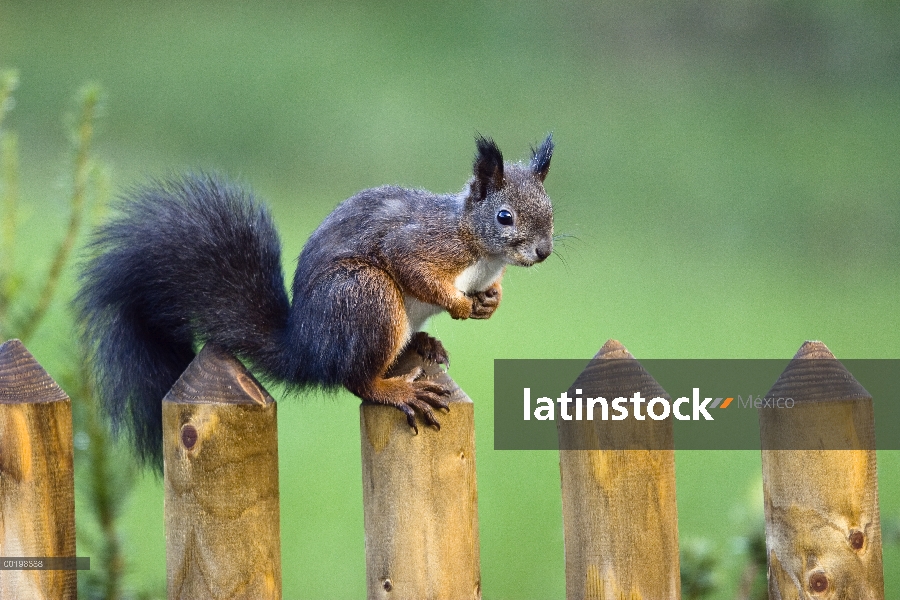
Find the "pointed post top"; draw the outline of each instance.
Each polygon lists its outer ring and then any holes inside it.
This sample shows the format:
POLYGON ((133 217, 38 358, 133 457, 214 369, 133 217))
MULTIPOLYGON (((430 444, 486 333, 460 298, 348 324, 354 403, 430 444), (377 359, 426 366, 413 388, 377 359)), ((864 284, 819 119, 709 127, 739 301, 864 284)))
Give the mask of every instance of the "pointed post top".
POLYGON ((164 401, 192 404, 221 403, 230 404, 248 404, 265 405, 275 401, 244 365, 229 353, 213 344, 206 344, 166 395, 164 401))
POLYGON ((600 349, 593 359, 634 359, 634 356, 617 340, 613 339, 609 339, 600 349))
POLYGON ((41 403, 49 402, 66 401, 68 397, 52 378, 18 339, 12 339, 0 345, 0 404, 41 403))
POLYGON ((666 392, 644 368, 638 360, 618 340, 610 339, 602 347, 579 376, 572 388, 590 389, 594 395, 614 397, 626 391, 640 391, 646 397, 668 397, 666 392))
POLYGON ((823 342, 819 341, 805 341, 794 356, 794 359, 825 359, 836 360, 835 357, 823 342))
POLYGON ((830 351, 825 344, 819 341, 807 341, 800 348, 768 393, 766 397, 777 397, 792 398, 797 402, 814 402, 837 401, 860 399, 870 399, 871 395, 865 389, 830 351))
MULTIPOLYGON (((632 397, 639 394, 648 401, 655 398, 671 399, 668 394, 633 355, 618 340, 608 340, 578 376, 568 391, 573 398, 587 397, 611 400, 622 397, 632 397)), ((663 420, 627 419, 621 422, 598 419, 580 420, 581 416, 576 415, 575 420, 564 420, 557 421, 560 450, 623 450, 630 449, 653 450, 670 450, 674 448, 673 430, 670 417, 663 420)))

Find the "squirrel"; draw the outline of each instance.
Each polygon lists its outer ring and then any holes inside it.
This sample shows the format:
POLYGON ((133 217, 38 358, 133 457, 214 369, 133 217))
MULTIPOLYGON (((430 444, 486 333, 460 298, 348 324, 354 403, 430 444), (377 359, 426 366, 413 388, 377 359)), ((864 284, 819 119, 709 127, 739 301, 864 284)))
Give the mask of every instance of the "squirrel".
POLYGON ((410 346, 428 363, 449 366, 449 357, 441 342, 421 330, 428 318, 445 310, 455 319, 488 319, 501 301, 501 278, 507 265, 531 266, 549 257, 553 246, 553 209, 544 187, 554 147, 551 133, 532 153, 530 163, 504 163, 501 151, 491 139, 477 136, 473 175, 459 194, 445 194, 388 186, 364 190, 341 203, 312 234, 300 253, 289 301, 281 266, 281 244, 269 211, 248 192, 215 176, 190 174, 132 189, 119 199, 117 216, 94 232, 80 276, 75 304, 90 349, 100 400, 115 432, 125 431, 132 437, 138 459, 159 466, 162 454, 161 400, 193 359, 196 343, 212 343, 245 360, 264 379, 283 382, 293 389, 344 387, 364 401, 396 407, 405 414, 410 428, 417 433, 416 411, 428 425, 439 428, 434 408, 448 409, 448 388, 420 378, 421 368, 402 376, 387 376, 390 366, 410 346))

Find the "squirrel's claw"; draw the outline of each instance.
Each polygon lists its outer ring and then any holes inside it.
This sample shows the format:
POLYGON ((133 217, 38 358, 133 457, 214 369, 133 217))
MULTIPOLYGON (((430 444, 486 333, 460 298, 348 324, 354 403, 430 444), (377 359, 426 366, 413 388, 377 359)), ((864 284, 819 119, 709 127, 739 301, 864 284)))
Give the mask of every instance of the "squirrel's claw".
MULTIPOLYGON (((440 431, 440 424, 432 407, 449 411, 449 403, 447 398, 450 396, 450 390, 440 384, 430 381, 414 381, 412 383, 414 390, 414 396, 406 400, 407 406, 411 405, 420 412, 426 424, 440 431)), ((418 434, 418 429, 414 428, 418 434)))
POLYGON ((414 396, 407 399, 403 402, 393 405, 399 410, 405 414, 408 425, 413 430, 414 435, 418 435, 419 431, 417 425, 415 415, 416 411, 420 412, 426 424, 440 431, 440 424, 436 417, 432 406, 449 410, 449 404, 438 395, 443 394, 450 395, 447 391, 436 392, 421 390, 417 390, 414 396))
POLYGON ((425 371, 420 367, 416 367, 406 374, 379 380, 373 388, 358 394, 366 402, 391 406, 402 412, 405 416, 408 424, 415 434, 419 433, 416 421, 416 412, 420 413, 425 424, 439 430, 440 424, 436 417, 434 408, 449 411, 449 399, 452 390, 439 382, 425 379, 418 379, 425 371))
POLYGON ((440 365, 444 365, 449 369, 449 357, 443 345, 440 341, 426 333, 420 331, 413 335, 408 345, 413 348, 426 362, 440 365))
POLYGON ((409 427, 413 430, 415 435, 418 435, 418 428, 416 423, 415 414, 414 410, 407 404, 399 404, 395 407, 405 414, 409 427))
POLYGON ((443 397, 449 397, 450 393, 444 386, 427 382, 420 382, 424 384, 422 387, 416 390, 416 399, 436 408, 440 408, 449 411, 449 401, 443 397))
MULTIPOLYGON (((436 418, 433 409, 425 402, 417 398, 411 398, 406 405, 411 405, 421 412, 426 424, 433 427, 438 430, 440 430, 440 425, 436 418)), ((416 434, 418 434, 418 429, 414 423, 410 426, 412 426, 416 434)))

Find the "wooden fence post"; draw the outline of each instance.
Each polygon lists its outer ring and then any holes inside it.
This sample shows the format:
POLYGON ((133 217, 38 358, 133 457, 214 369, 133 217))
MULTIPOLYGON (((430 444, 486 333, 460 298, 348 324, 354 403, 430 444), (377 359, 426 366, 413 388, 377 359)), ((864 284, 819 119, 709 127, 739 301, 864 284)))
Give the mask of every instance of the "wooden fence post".
MULTIPOLYGON (((425 377, 445 382, 456 388, 451 397, 449 413, 439 413, 440 431, 420 425, 418 436, 411 431, 403 414, 391 407, 365 404, 360 407, 367 592, 368 599, 481 599, 474 435, 474 407, 470 399, 436 366, 426 367, 425 377)), ((407 354, 395 370, 402 373, 414 364, 415 358, 407 354)))
MULTIPOLYGON (((75 557, 74 483, 73 474, 73 444, 70 400, 67 396, 17 339, 0 345, 0 557, 75 557)), ((0 570, 0 598, 65 599, 76 597, 76 570, 0 570)))
MULTIPOLYGON (((672 420, 623 421, 613 427, 599 419, 592 421, 558 420, 566 569, 566 593, 569 600, 620 598, 653 600, 680 598, 680 581, 672 420), (572 448, 609 446, 643 448, 631 450, 589 450, 572 448)), ((611 402, 615 397, 630 396, 639 389, 645 399, 670 397, 618 341, 609 340, 569 390, 569 396, 592 397, 601 396, 611 402)))
POLYGON ((873 401, 868 393, 821 342, 805 342, 765 398, 793 398, 793 408, 759 408, 770 599, 818 597, 884 599, 881 537, 877 491, 873 401))
POLYGON ((165 481, 165 518, 167 545, 167 581, 169 598, 222 598, 277 599, 281 596, 280 527, 277 445, 276 405, 269 395, 238 360, 208 343, 173 387, 163 402, 165 481))

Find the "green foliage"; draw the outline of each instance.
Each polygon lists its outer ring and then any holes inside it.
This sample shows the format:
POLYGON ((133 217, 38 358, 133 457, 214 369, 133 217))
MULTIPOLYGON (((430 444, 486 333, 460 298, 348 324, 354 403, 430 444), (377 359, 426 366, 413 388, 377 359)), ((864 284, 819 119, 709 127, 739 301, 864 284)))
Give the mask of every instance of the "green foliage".
MULTIPOLYGON (((39 279, 17 267, 15 259, 19 224, 19 161, 17 136, 3 128, 3 118, 13 105, 13 93, 18 83, 17 73, 11 70, 0 73, 0 189, 2 197, 0 260, 0 339, 16 337, 27 343, 43 323, 53 303, 59 301, 60 282, 64 271, 71 267, 73 251, 79 239, 86 213, 100 214, 108 196, 108 176, 104 167, 92 157, 91 151, 102 95, 97 85, 86 85, 76 96, 77 111, 69 119, 71 166, 68 224, 52 256, 48 271, 39 279), (34 298, 29 292, 32 282, 39 290, 34 298)), ((101 422, 90 375, 83 360, 84 350, 77 341, 77 336, 66 336, 56 357, 68 357, 67 361, 45 361, 45 368, 56 373, 60 384, 72 399, 76 456, 76 491, 89 512, 80 511, 77 519, 79 552, 92 556, 92 570, 79 573, 79 597, 100 600, 117 600, 124 597, 122 582, 126 564, 122 551, 118 519, 134 480, 134 462, 111 440, 106 425, 101 422)), ((69 322, 65 325, 74 332, 74 324, 69 322)))
POLYGON ((21 279, 15 275, 16 224, 19 188, 18 175, 18 137, 2 126, 7 113, 12 110, 14 103, 13 93, 18 85, 18 73, 13 70, 0 71, 0 195, 2 195, 2 211, 0 215, 0 267, 0 339, 5 339, 2 328, 7 318, 10 300, 17 293, 21 279))
POLYGON ((95 85, 85 86, 79 93, 76 100, 80 112, 72 121, 70 132, 72 161, 70 205, 70 216, 67 228, 52 257, 50 266, 40 283, 36 299, 24 298, 23 286, 26 282, 26 275, 15 268, 15 260, 19 199, 19 170, 18 137, 2 128, 3 114, 14 105, 12 93, 18 84, 18 74, 14 71, 6 71, 0 75, 0 162, 2 166, 2 181, 0 185, 3 199, 1 255, 0 270, 0 338, 17 337, 27 344, 44 319, 57 293, 63 271, 69 264, 89 205, 103 206, 109 188, 108 176, 103 168, 91 158, 91 145, 101 99, 100 89, 95 85), (17 303, 22 306, 17 317, 12 317, 10 309, 17 303))
POLYGON ((706 540, 691 540, 683 544, 680 553, 680 563, 682 594, 683 600, 702 600, 709 597, 719 589, 720 585, 717 580, 716 571, 719 565, 719 560, 712 545, 706 540))
POLYGON ((124 580, 128 564, 124 549, 120 518, 134 485, 137 472, 135 463, 127 449, 112 440, 106 425, 101 419, 87 368, 71 372, 60 383, 72 396, 75 422, 76 474, 76 488, 89 512, 89 522, 85 523, 84 514, 78 514, 77 525, 79 550, 92 557, 92 570, 79 573, 79 597, 94 600, 116 600, 132 597, 126 591, 124 580))
POLYGON ((752 530, 742 539, 744 543, 743 548, 744 566, 741 575, 736 600, 768 600, 767 575, 767 555, 765 535, 765 524, 760 521, 754 523, 752 530))
MULTIPOLYGON (((723 580, 729 575, 724 571, 721 550, 707 538, 695 538, 681 542, 680 557, 680 568, 682 600, 703 600, 709 598, 726 596, 725 592, 729 586, 723 585, 723 580)), ((767 569, 767 561, 765 537, 765 526, 763 522, 754 520, 750 529, 745 536, 737 537, 732 541, 738 543, 740 550, 735 558, 742 566, 734 600, 767 600, 768 596, 766 575, 767 569)))

